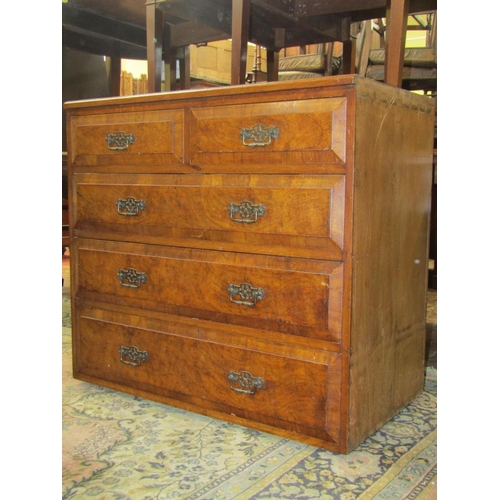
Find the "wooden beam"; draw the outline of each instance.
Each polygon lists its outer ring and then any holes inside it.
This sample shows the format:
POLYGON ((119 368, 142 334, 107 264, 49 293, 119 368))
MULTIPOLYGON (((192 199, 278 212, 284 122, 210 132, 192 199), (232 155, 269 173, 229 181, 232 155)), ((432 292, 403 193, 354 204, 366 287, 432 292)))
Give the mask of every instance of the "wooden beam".
MULTIPOLYGON (((312 1, 296 0, 292 0, 294 4, 292 11, 292 15, 300 17, 305 17, 337 13, 348 13, 352 14, 353 19, 360 20, 374 19, 378 17, 383 17, 383 13, 385 9, 384 0, 316 0, 312 1), (377 15, 370 17, 365 17, 369 11, 373 11, 377 15), (361 13, 359 18, 354 15, 357 12, 361 13)), ((437 10, 437 0, 410 0, 411 13, 417 13, 437 10)), ((254 0, 258 4, 280 4, 275 0, 254 0)))
POLYGON ((386 18, 387 22, 386 33, 385 74, 385 83, 398 87, 402 87, 402 77, 407 26, 407 22, 409 9, 409 0, 387 0, 386 9, 387 9, 386 18))
POLYGON ((190 46, 184 46, 179 49, 178 53, 180 65, 180 87, 182 90, 190 88, 190 46))
POLYGON ((162 50, 164 59, 165 91, 172 91, 176 89, 176 72, 177 50, 172 44, 171 39, 171 26, 167 24, 163 24, 163 39, 162 50))
MULTIPOLYGON (((115 40, 88 32, 84 32, 76 31, 63 25, 62 30, 62 45, 71 49, 80 51, 84 51, 91 54, 100 55, 104 55, 110 57, 120 57, 124 59, 146 60, 146 46, 142 47, 115 40)), ((144 42, 147 40, 145 36, 144 42)))
POLYGON ((231 85, 245 84, 247 54, 247 47, 249 36, 250 12, 251 0, 232 0, 232 49, 231 72, 231 85))
POLYGON ((430 34, 429 32, 427 42, 427 47, 436 47, 437 45, 437 12, 435 12, 430 16, 432 17, 430 34))
POLYGON ((343 42, 341 74, 355 74, 355 66, 356 44, 356 39, 343 42))
POLYGON ((163 32, 163 16, 162 11, 157 8, 155 3, 146 3, 146 20, 147 42, 147 56, 148 78, 148 93, 161 92, 161 76, 162 54, 163 32))
POLYGON ((90 35, 94 37, 101 37, 108 41, 119 41, 142 48, 146 48, 146 31, 144 26, 138 26, 130 24, 94 11, 90 11, 72 4, 62 3, 62 26, 70 30, 86 35, 90 35))
POLYGON ((367 69, 369 60, 369 54, 371 49, 372 41, 372 30, 371 21, 364 21, 363 24, 361 45, 359 53, 359 62, 357 68, 357 72, 362 76, 366 76, 367 69))
POLYGON ((110 60, 110 73, 109 77, 110 87, 110 96, 120 96, 120 88, 121 66, 121 59, 118 57, 111 57, 110 60))
POLYGON ((207 25, 196 22, 185 21, 171 26, 171 41, 173 46, 180 47, 192 44, 205 43, 213 41, 225 40, 231 38, 230 32, 226 33, 214 29, 207 25))
POLYGON ((352 74, 356 73, 356 60, 357 38, 359 35, 358 31, 359 23, 354 22, 350 24, 349 30, 350 34, 348 39, 343 40, 342 61, 341 74, 352 74))
POLYGON ((267 81, 270 82, 274 81, 278 81, 279 67, 279 51, 269 50, 271 49, 266 49, 267 71, 267 81))

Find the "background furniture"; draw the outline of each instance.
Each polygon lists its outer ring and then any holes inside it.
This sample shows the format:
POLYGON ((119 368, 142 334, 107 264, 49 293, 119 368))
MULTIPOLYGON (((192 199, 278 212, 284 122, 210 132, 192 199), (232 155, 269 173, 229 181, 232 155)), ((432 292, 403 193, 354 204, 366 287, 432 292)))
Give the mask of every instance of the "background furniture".
MULTIPOLYGON (((437 14, 435 11, 418 15, 408 16, 408 23, 407 28, 427 32, 425 47, 404 47, 401 87, 410 90, 420 90, 433 95, 437 92, 437 14)), ((387 50, 385 41, 386 25, 383 19, 379 19, 375 22, 369 21, 364 22, 360 34, 361 41, 359 49, 359 61, 356 73, 380 81, 384 81, 385 73, 385 59, 387 50)))
MULTIPOLYGON (((437 11, 408 16, 408 29, 426 30, 426 47, 404 47, 401 87, 409 90, 420 91, 437 100, 437 11)), ((385 36, 386 26, 383 19, 379 19, 375 22, 368 21, 364 22, 360 34, 360 44, 358 52, 359 60, 356 73, 380 81, 384 80, 385 69, 384 65, 386 52, 385 43, 385 36)), ((435 125, 433 173, 430 236, 429 257, 431 261, 428 284, 430 288, 437 289, 437 133, 437 125, 435 125)))
MULTIPOLYGON (((344 43, 345 73, 354 73, 353 41, 350 25, 365 20, 386 17, 388 33, 385 82, 401 87, 406 19, 409 13, 437 10, 437 0, 365 0, 359 3, 348 0, 296 0, 288 2, 277 0, 160 0, 153 1, 134 0, 70 0, 63 4, 63 45, 110 57, 112 61, 111 67, 112 95, 119 95, 120 58, 148 60, 148 83, 150 92, 159 92, 162 61, 166 63, 168 76, 175 68, 175 61, 180 60, 181 76, 181 88, 189 88, 189 45, 232 38, 233 47, 232 84, 245 83, 247 45, 249 41, 266 48, 269 80, 277 80, 279 50, 285 47, 340 41, 344 43)), ((170 80, 167 75, 167 89, 170 80)))
POLYGON ((351 451, 415 397, 423 388, 424 368, 428 231, 433 144, 434 100, 354 75, 335 77, 67 103, 71 214, 71 265, 74 377, 343 453, 351 451))
MULTIPOLYGON (((232 40, 232 84, 245 84, 247 43, 250 41, 267 49, 268 81, 277 81, 278 55, 281 48, 324 42, 343 41, 347 48, 351 42, 351 23, 381 17, 387 17, 387 37, 385 82, 401 87, 402 73, 402 62, 406 29, 406 20, 409 13, 437 9, 436 0, 366 0, 362 2, 353 2, 349 0, 323 1, 304 0, 285 3, 279 0, 179 0, 174 2, 167 0, 155 0, 147 3, 148 59, 149 88, 151 92, 160 91, 161 60, 162 48, 165 55, 172 52, 176 46, 169 28, 164 32, 167 25, 181 26, 185 23, 200 22, 212 29, 221 31, 232 40)), ((344 54, 346 58, 353 52, 348 49, 344 54)), ((183 30, 189 32, 189 24, 183 30)), ((353 69, 352 63, 345 68, 353 69)))
POLYGON ((314 51, 306 52, 308 48, 314 48, 314 46, 306 46, 300 54, 292 56, 287 56, 279 58, 279 67, 278 80, 282 81, 285 80, 309 78, 314 78, 320 76, 329 76, 338 74, 341 67, 341 57, 333 57, 333 42, 317 44, 314 51))

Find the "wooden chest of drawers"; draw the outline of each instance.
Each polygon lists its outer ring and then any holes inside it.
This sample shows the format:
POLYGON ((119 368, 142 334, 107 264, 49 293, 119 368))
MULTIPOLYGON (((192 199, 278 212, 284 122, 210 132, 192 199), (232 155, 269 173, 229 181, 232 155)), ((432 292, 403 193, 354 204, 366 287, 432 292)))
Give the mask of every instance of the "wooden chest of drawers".
POLYGON ((343 453, 351 451, 418 395, 423 388, 428 232, 432 169, 434 103, 430 99, 355 76, 349 76, 67 103, 70 209, 74 377, 343 453))

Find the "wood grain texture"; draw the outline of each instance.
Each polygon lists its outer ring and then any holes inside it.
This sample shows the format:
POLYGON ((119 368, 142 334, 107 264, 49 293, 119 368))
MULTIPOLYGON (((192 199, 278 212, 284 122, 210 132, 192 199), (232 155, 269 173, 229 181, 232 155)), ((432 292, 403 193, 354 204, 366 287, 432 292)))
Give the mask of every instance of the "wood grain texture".
POLYGON ((175 175, 164 176, 143 175, 78 174, 74 175, 77 209, 77 221, 74 234, 86 236, 101 233, 105 238, 163 244, 245 252, 249 251, 325 259, 342 260, 344 217, 344 176, 297 176, 175 175), (255 207, 262 207, 264 214, 244 217, 229 210, 231 205, 239 206, 243 202, 249 202, 255 207), (131 214, 122 208, 120 213, 116 203, 132 197, 137 203, 142 201, 145 208, 131 214))
POLYGON ((231 412, 236 413, 240 407, 248 413, 253 413, 257 419, 259 414, 324 430, 327 373, 328 369, 326 365, 286 358, 241 348, 235 348, 209 342, 136 329, 129 326, 103 322, 81 317, 80 322, 83 334, 80 339, 81 356, 79 370, 89 375, 106 380, 135 386, 141 389, 166 395, 195 397, 231 407, 231 412), (261 378, 263 387, 257 388, 250 385, 245 390, 235 381, 227 379, 230 372, 237 374, 248 371, 255 379, 261 378), (142 353, 147 353, 147 360, 132 365, 129 357, 120 354, 120 346, 129 347, 134 346, 142 353), (101 360, 100 364, 94 361, 97 355, 101 360), (232 387, 249 392, 236 392, 232 387))
POLYGON ((216 331, 212 337, 205 328, 185 327, 174 322, 156 321, 144 317, 126 315, 104 309, 77 305, 75 323, 79 326, 75 338, 75 377, 120 390, 137 394, 183 408, 200 412, 240 424, 245 423, 266 432, 273 431, 294 439, 299 435, 313 444, 322 442, 338 452, 339 421, 338 412, 340 397, 340 355, 320 349, 302 348, 268 341, 256 342, 250 337, 221 336, 216 331), (231 389, 228 377, 229 371, 248 371, 264 378, 264 387, 253 394, 238 393, 231 389), (132 345, 147 353, 147 360, 135 367, 121 362, 120 349, 122 345, 127 347, 132 345))
POLYGON ((334 261, 304 260, 229 253, 153 246, 95 240, 77 240, 75 249, 78 253, 78 297, 132 305, 137 304, 146 309, 156 309, 176 314, 267 329, 315 338, 338 341, 340 337, 342 282, 342 264, 334 261), (263 291, 262 300, 243 299, 237 294, 233 295, 227 290, 230 284, 238 286, 248 284, 263 291), (147 277, 144 283, 135 284, 125 280, 120 280, 117 274, 121 269, 128 272, 131 268, 147 277), (299 301, 302 307, 295 306, 299 301))
POLYGON ((70 216, 75 377, 347 454, 393 416, 423 389, 428 234, 435 106, 431 99, 351 75, 296 82, 285 82, 68 103, 70 216), (97 139, 103 128, 124 124, 138 130, 151 127, 150 141, 137 154, 106 152, 97 139), (256 394, 243 404, 235 391, 227 387, 220 365, 260 376, 265 373, 272 387, 270 400, 256 394), (131 373, 115 355, 122 341, 155 353, 154 369, 131 373), (242 144, 241 128, 278 127, 279 133, 263 147, 242 144), (266 208, 252 224, 232 221, 227 206, 245 201, 266 208), (144 209, 136 216, 118 215, 116 201, 129 197, 145 201, 144 209), (148 279, 135 289, 120 284, 119 269, 143 271, 148 279), (258 299, 237 288, 244 283, 263 292, 258 299), (175 381, 176 391, 165 378, 175 381))
POLYGON ((343 164, 345 160, 345 98, 329 98, 254 104, 230 105, 192 109, 191 124, 191 162, 201 167, 223 163, 248 167, 248 165, 280 163, 312 165, 325 162, 343 164), (276 137, 270 138, 261 145, 254 140, 242 139, 243 130, 251 131, 257 126, 276 130, 276 137))
POLYGON ((434 104, 431 99, 424 99, 404 91, 384 86, 373 86, 370 81, 361 80, 359 84, 356 105, 356 172, 354 180, 353 206, 354 210, 353 253, 351 351, 350 362, 349 449, 353 448, 414 398, 423 388, 428 232, 431 187, 434 104))
POLYGON ((135 165, 153 166, 164 169, 171 165, 179 169, 184 161, 184 155, 183 124, 184 116, 181 111, 161 110, 130 113, 115 113, 104 115, 94 115, 78 117, 71 120, 71 125, 73 138, 70 152, 74 170, 93 171, 88 167, 118 166, 125 171, 135 171, 135 165), (107 141, 108 134, 119 134, 134 135, 133 143, 120 150, 110 148, 107 141))

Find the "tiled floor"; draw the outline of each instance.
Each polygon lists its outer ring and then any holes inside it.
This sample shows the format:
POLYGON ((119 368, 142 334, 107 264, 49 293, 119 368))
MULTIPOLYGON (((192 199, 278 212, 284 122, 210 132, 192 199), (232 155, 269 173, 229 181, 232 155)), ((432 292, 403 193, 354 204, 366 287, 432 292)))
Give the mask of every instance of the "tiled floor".
MULTIPOLYGON (((427 318, 426 325, 426 366, 437 368, 437 291, 430 289, 428 291, 427 318)), ((70 261, 69 256, 69 251, 66 251, 62 258, 62 266, 69 266, 70 261)))

